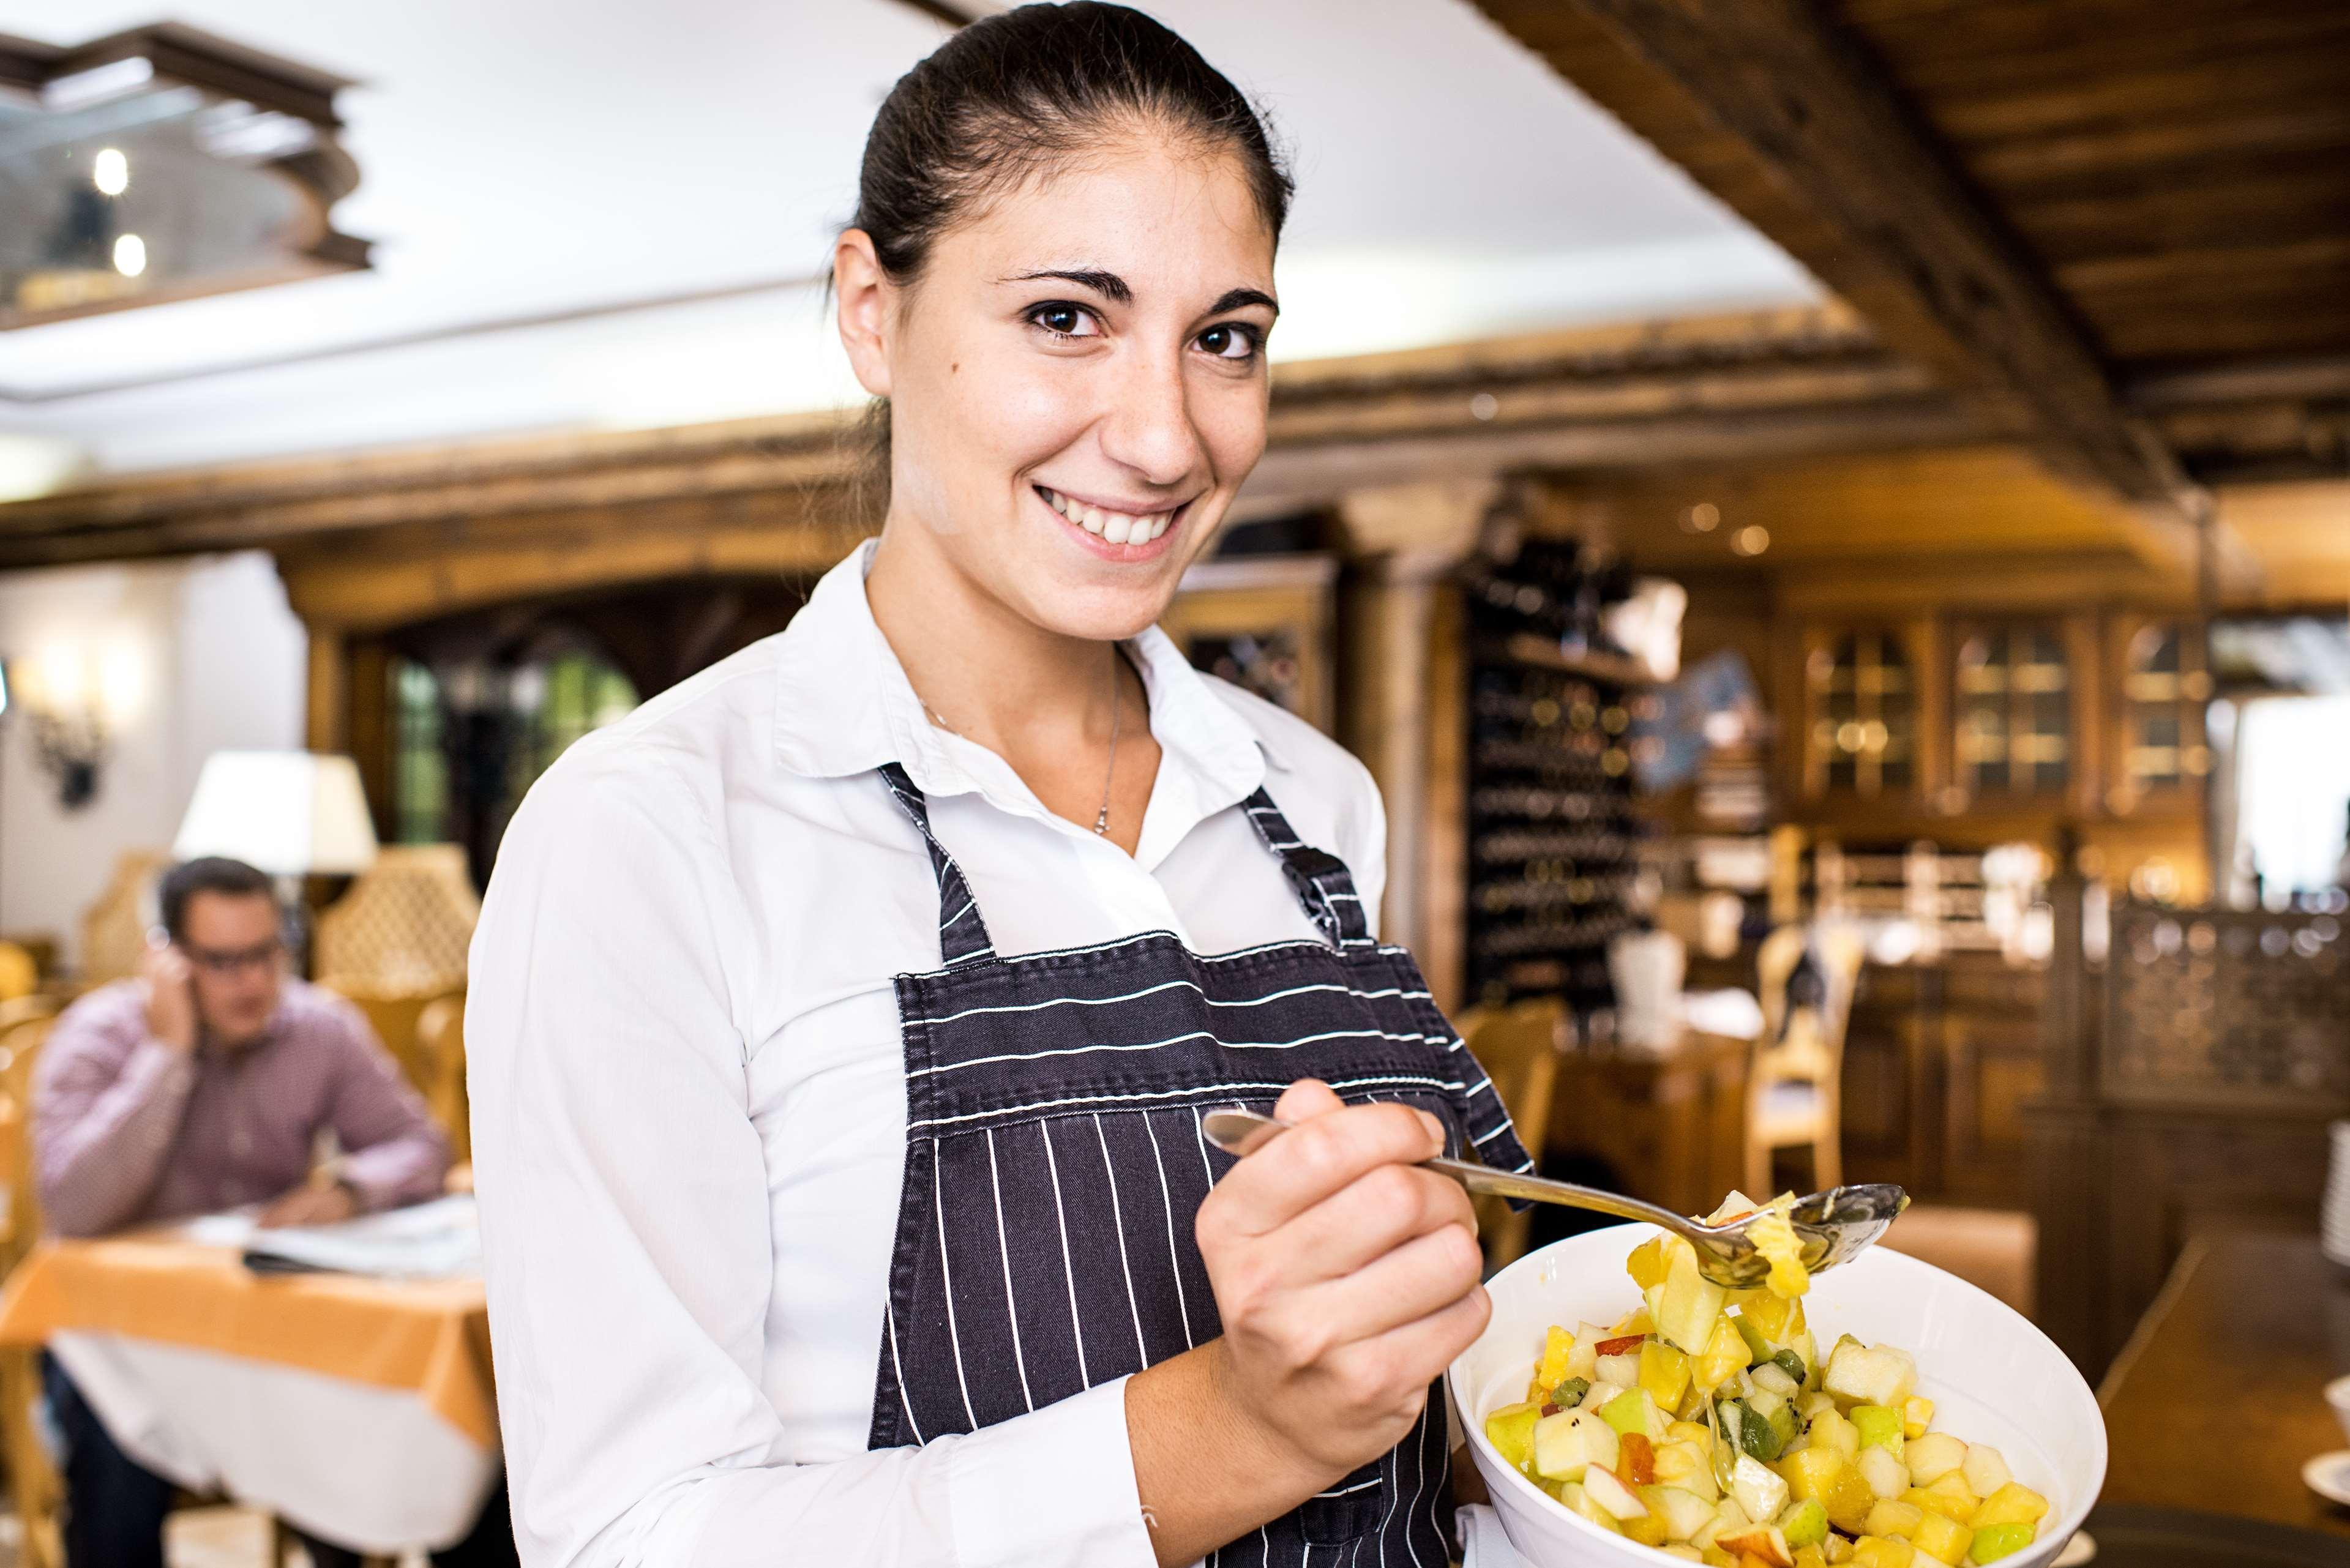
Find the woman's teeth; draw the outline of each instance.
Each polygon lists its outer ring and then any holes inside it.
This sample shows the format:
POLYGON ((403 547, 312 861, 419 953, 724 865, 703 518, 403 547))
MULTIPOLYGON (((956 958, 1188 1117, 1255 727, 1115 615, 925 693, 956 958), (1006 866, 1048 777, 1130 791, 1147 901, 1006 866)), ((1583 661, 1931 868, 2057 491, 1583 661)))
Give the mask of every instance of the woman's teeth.
POLYGON ((1159 537, 1168 529, 1177 510, 1138 515, 1107 511, 1078 503, 1040 485, 1039 492, 1055 511, 1112 545, 1146 543, 1159 537))

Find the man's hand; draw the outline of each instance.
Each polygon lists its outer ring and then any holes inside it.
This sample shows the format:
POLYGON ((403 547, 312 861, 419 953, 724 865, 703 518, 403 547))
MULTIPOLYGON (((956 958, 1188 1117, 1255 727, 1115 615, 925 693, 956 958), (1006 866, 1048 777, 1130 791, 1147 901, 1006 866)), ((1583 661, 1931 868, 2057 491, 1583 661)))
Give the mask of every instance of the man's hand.
POLYGON ((307 1184, 296 1188, 270 1203, 259 1215, 255 1223, 264 1228, 330 1224, 349 1219, 358 1212, 358 1204, 350 1188, 338 1182, 322 1186, 307 1184))
POLYGON ((175 945, 158 945, 150 948, 140 971, 146 994, 146 1012, 149 1033, 155 1039, 181 1052, 192 1051, 197 1040, 197 1018, 190 961, 175 945))

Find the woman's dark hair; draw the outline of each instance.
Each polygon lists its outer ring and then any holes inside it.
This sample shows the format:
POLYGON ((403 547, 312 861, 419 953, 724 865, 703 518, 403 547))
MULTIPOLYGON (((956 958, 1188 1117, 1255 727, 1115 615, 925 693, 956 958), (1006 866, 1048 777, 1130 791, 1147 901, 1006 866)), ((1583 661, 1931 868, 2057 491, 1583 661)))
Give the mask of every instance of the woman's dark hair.
MULTIPOLYGON (((1049 169, 1086 155, 1107 137, 1134 129, 1238 154, 1267 230, 1277 243, 1294 187, 1260 113, 1243 94, 1177 34, 1137 10, 1096 0, 1072 0, 1067 4, 1030 4, 971 23, 898 80, 876 116, 864 151, 854 227, 867 232, 883 272, 900 284, 919 278, 939 235, 992 198, 1049 169)), ((871 472, 860 486, 887 489, 889 416, 887 400, 877 400, 861 432, 871 472)))
POLYGON ((183 940, 187 905, 197 893, 210 892, 233 897, 261 897, 276 902, 276 889, 268 876, 247 863, 226 857, 204 856, 174 866, 161 877, 159 888, 160 915, 166 933, 174 943, 183 940))
POLYGON ((1031 4, 968 25, 897 81, 876 116, 864 150, 854 226, 868 234, 882 268, 899 282, 919 276, 937 235, 985 200, 1097 145, 1106 133, 1131 128, 1174 134, 1239 154, 1267 229, 1278 240, 1293 188, 1257 109, 1184 39, 1138 10, 1094 0, 1031 4))

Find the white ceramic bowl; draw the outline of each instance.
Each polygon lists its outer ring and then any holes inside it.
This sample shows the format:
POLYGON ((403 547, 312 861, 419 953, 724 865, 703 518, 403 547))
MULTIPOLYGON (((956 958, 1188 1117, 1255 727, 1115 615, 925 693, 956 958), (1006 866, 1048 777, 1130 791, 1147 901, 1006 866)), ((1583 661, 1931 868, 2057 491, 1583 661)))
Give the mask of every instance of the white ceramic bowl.
MULTIPOLYGON (((2107 1459, 2106 1429, 2094 1394, 2067 1357, 2022 1315, 1982 1291, 1939 1269, 1880 1247, 1815 1280, 1804 1308, 1816 1342, 1826 1347, 1843 1334, 1909 1350, 1918 1365, 1920 1392, 1936 1402, 1935 1428, 2000 1449, 2018 1480, 2050 1499, 2050 1512, 2033 1547, 2002 1560, 2002 1568, 2046 1568, 2083 1521, 2102 1487, 2107 1459)), ((1447 1386, 1466 1424, 1471 1453, 1509 1538, 1534 1568, 1579 1568, 1586 1564, 1658 1565, 1669 1559, 1572 1515, 1502 1459, 1482 1433, 1487 1413, 1522 1399, 1547 1325, 1616 1322, 1639 1303, 1625 1259, 1653 1228, 1628 1224, 1572 1237, 1523 1257, 1488 1282, 1494 1310, 1488 1330, 1450 1368, 1447 1386)))
POLYGON ((2350 1374, 2334 1380, 2325 1386, 2324 1394, 2343 1428, 2346 1438, 2350 1438, 2350 1374))

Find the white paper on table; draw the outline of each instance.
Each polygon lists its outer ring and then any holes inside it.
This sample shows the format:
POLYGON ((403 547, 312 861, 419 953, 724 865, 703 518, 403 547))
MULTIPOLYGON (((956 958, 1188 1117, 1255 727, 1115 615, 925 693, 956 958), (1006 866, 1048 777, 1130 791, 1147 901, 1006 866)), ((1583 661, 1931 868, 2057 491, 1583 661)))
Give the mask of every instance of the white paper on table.
MULTIPOLYGON (((264 1229, 246 1221, 247 1231, 240 1244, 248 1258, 279 1261, 315 1269, 381 1278, 442 1279, 479 1275, 483 1264, 477 1210, 472 1194, 459 1194, 330 1225, 264 1229)), ((211 1217, 224 1235, 235 1216, 211 1217)))

